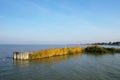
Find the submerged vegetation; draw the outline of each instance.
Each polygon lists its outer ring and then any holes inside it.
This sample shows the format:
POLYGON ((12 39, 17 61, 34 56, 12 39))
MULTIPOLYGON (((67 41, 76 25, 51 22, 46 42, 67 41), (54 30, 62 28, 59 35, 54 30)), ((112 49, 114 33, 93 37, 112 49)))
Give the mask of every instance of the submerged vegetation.
POLYGON ((116 54, 117 53, 120 53, 120 49, 115 49, 116 54))

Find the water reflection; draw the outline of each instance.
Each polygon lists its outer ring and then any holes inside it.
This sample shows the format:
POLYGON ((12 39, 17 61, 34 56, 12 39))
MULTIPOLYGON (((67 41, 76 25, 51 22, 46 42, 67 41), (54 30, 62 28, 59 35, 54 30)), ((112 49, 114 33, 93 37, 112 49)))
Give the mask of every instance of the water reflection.
POLYGON ((14 65, 16 66, 25 67, 29 66, 29 60, 13 60, 14 65))
POLYGON ((14 64, 20 66, 24 67, 22 66, 26 67, 24 66, 29 66, 29 64, 48 64, 53 65, 59 63, 63 61, 66 61, 70 59, 71 58, 78 58, 83 55, 81 54, 83 53, 78 53, 80 54, 66 55, 60 56, 56 56, 48 58, 45 58, 37 60, 14 60, 14 64))
POLYGON ((85 55, 97 57, 101 57, 107 55, 116 55, 114 53, 104 54, 99 54, 95 53, 97 54, 93 53, 95 54, 83 53, 78 53, 80 54, 65 55, 60 56, 56 56, 48 58, 39 59, 35 60, 14 60, 14 64, 18 66, 25 67, 30 65, 28 64, 46 64, 53 65, 59 63, 63 61, 66 61, 70 59, 79 58, 84 54, 85 55))
POLYGON ((101 57, 107 55, 114 55, 118 53, 100 53, 102 54, 98 53, 92 53, 94 54, 88 53, 84 53, 90 56, 101 57))

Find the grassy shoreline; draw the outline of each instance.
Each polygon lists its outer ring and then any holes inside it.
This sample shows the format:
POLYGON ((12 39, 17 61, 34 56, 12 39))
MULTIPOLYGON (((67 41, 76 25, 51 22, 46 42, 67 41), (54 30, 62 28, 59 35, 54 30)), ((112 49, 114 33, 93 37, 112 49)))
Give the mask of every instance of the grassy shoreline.
POLYGON ((58 48, 50 49, 42 50, 35 52, 33 53, 35 54, 29 54, 29 58, 32 59, 37 59, 50 57, 55 56, 67 55, 70 54, 68 55, 72 54, 83 53, 84 52, 84 48, 78 47, 71 47, 69 48, 58 48))
POLYGON ((112 48, 106 48, 98 46, 89 46, 85 48, 77 47, 63 48, 59 48, 49 49, 43 50, 33 53, 35 54, 30 54, 30 59, 37 59, 50 57, 55 56, 68 55, 73 54, 84 53, 95 54, 99 54, 114 53, 120 53, 120 49, 112 48))
POLYGON ((26 52, 16 52, 15 54, 15 58, 13 59, 20 60, 18 59, 22 60, 27 59, 31 60, 36 59, 47 58, 55 56, 69 55, 74 54, 95 54, 96 56, 96 54, 100 55, 103 54, 116 53, 120 53, 120 49, 112 48, 107 48, 95 45, 96 46, 89 46, 85 48, 79 47, 80 46, 74 47, 60 48, 47 49, 33 52, 28 52, 26 53, 28 54, 24 55, 26 52), (28 58, 23 58, 26 57, 28 58))

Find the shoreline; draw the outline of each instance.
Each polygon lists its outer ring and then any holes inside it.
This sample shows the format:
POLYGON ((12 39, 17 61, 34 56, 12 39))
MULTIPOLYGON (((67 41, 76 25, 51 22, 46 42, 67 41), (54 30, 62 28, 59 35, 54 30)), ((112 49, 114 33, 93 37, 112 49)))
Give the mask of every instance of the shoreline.
POLYGON ((48 57, 59 56, 66 55, 75 54, 82 53, 80 54, 84 53, 95 54, 99 54, 114 53, 120 53, 120 49, 114 48, 107 48, 99 46, 88 46, 85 48, 80 47, 76 46, 78 47, 72 47, 58 48, 47 49, 38 51, 28 52, 14 52, 13 55, 13 59, 16 60, 31 60, 35 59, 48 58, 46 57, 50 58, 48 57))

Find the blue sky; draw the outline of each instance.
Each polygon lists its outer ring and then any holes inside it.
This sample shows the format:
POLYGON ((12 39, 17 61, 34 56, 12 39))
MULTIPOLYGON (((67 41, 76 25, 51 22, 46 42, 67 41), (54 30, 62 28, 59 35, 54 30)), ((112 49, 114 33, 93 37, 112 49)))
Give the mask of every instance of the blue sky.
POLYGON ((120 0, 0 0, 0 44, 64 44, 83 43, 100 42, 119 41, 120 39, 120 0))

